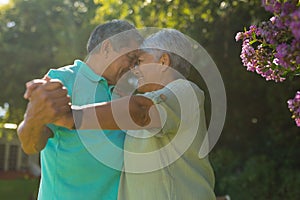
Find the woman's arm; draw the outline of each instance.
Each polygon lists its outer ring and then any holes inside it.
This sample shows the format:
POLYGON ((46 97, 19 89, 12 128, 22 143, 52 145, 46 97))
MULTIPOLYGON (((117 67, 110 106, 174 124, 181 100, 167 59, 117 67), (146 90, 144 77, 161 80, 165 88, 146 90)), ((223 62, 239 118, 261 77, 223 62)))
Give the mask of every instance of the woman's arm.
POLYGON ((73 116, 75 120, 75 129, 95 129, 124 130, 133 130, 153 128, 158 128, 161 126, 159 114, 152 101, 144 96, 135 95, 121 98, 110 102, 94 104, 83 106, 72 106, 73 112, 73 116))

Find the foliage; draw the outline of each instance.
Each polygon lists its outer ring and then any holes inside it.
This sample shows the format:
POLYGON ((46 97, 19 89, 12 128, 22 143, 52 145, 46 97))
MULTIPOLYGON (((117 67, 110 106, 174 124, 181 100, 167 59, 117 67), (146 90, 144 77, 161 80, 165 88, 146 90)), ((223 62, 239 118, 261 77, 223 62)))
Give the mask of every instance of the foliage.
POLYGON ((299 157, 299 152, 297 149, 300 139, 299 135, 278 135, 277 138, 272 137, 272 133, 266 133, 267 137, 262 137, 259 145, 264 145, 268 147, 264 152, 260 149, 258 149, 254 152, 250 149, 243 154, 243 156, 235 150, 224 148, 219 148, 213 153, 211 157, 216 174, 216 190, 222 194, 229 194, 234 199, 243 199, 247 200, 258 199, 270 199, 274 200, 285 199, 296 199, 299 195, 299 190, 295 189, 300 185, 298 169, 299 162, 295 158, 299 157), (281 149, 275 153, 273 148, 281 149), (289 143, 284 142, 285 139, 290 139, 289 143))
MULTIPOLYGON (((272 12, 274 16, 271 17, 269 21, 264 21, 259 26, 251 25, 249 29, 242 32, 237 33, 236 37, 236 41, 243 40, 242 51, 240 56, 244 66, 246 66, 247 70, 258 73, 267 80, 273 80, 276 82, 282 82, 288 77, 294 77, 300 75, 300 4, 298 0, 284 1, 273 0, 269 1, 263 0, 263 4, 266 10, 272 12)), ((289 107, 297 124, 300 128, 300 110, 299 95, 296 94, 295 98, 288 101, 289 107)))
POLYGON ((5 180, 0 180, 0 199, 20 200, 36 199, 37 195, 39 180, 37 179, 29 179, 23 178, 25 179, 5 180))
MULTIPOLYGON (((257 199, 278 199, 286 191, 287 198, 281 199, 295 199, 299 196, 298 191, 299 180, 294 175, 299 173, 299 160, 299 131, 290 120, 284 117, 290 113, 286 108, 286 96, 291 96, 299 86, 294 82, 288 80, 280 84, 268 82, 252 73, 245 73, 239 58, 240 46, 236 44, 233 35, 241 28, 271 17, 271 13, 265 12, 260 1, 246 0, 158 0, 154 1, 148 0, 140 1, 124 0, 11 0, 12 4, 8 6, 0 8, 0 78, 0 106, 7 102, 10 106, 10 114, 8 121, 18 123, 22 120, 26 104, 22 97, 24 90, 24 83, 29 80, 43 76, 50 67, 58 67, 73 62, 73 58, 84 58, 87 38, 95 25, 116 18, 129 20, 139 27, 167 27, 176 28, 199 42, 209 53, 216 63, 222 75, 225 85, 228 103, 226 123, 221 138, 211 154, 211 158, 216 174, 216 195, 228 194, 234 199, 249 199, 257 194, 257 199)), ((209 94, 206 92, 206 111, 210 112, 209 101, 209 94)), ((199 83, 205 89, 204 83, 199 83)))
POLYGON ((25 102, 22 97, 24 90, 24 83, 34 78, 42 77, 50 68, 55 68, 72 62, 75 57, 84 57, 85 53, 85 42, 89 35, 91 26, 90 21, 96 8, 91 0, 78 1, 72 0, 54 0, 50 1, 46 0, 12 0, 9 6, 0 8, 0 17, 1 21, 0 28, 0 40, 1 46, 0 53, 1 57, 0 70, 1 77, 0 84, 3 88, 0 97, 0 103, 8 102, 11 107, 11 112, 10 121, 16 123, 21 120, 24 112, 25 102))

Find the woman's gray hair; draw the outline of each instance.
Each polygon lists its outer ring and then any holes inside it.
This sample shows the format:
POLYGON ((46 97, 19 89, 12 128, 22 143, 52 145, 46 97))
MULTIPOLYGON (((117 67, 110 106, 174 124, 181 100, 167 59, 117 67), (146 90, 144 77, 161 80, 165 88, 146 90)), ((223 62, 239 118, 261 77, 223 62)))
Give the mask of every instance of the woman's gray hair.
POLYGON ((192 44, 186 36, 180 32, 174 29, 162 29, 162 30, 151 35, 146 39, 142 42, 141 49, 142 49, 152 54, 158 59, 162 56, 163 53, 167 53, 170 57, 171 64, 169 65, 183 75, 184 77, 188 77, 190 72, 191 64, 187 61, 192 57, 193 51, 192 44))

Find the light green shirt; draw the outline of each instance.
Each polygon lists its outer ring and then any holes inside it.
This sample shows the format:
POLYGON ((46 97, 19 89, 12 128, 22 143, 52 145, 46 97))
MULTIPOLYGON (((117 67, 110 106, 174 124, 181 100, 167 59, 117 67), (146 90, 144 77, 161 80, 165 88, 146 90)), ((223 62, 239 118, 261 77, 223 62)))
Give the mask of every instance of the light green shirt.
POLYGON ((186 80, 179 79, 172 82, 160 90, 144 94, 144 95, 152 100, 159 112, 163 127, 161 130, 157 129, 134 131, 128 131, 126 136, 124 146, 124 168, 125 172, 122 173, 119 189, 119 200, 181 200, 185 199, 190 200, 197 200, 201 199, 206 200, 215 199, 214 188, 214 174, 208 158, 200 159, 198 154, 207 130, 206 129, 204 109, 204 94, 196 85, 186 80))

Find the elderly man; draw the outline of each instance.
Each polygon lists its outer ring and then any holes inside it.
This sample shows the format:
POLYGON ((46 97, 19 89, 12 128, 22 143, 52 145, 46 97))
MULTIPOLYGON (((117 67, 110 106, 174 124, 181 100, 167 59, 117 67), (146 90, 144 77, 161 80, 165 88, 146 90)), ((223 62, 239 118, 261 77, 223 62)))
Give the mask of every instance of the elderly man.
MULTIPOLYGON (((60 123, 56 123, 71 114, 69 102, 75 105, 82 105, 110 101, 113 86, 122 75, 133 65, 135 57, 133 50, 137 48, 142 40, 142 38, 137 31, 134 26, 125 21, 117 20, 116 20, 97 26, 92 33, 87 44, 88 56, 86 62, 75 60, 74 64, 57 69, 52 69, 31 93, 25 93, 25 98, 29 98, 29 101, 24 118, 18 128, 18 135, 21 142, 23 150, 28 154, 41 153, 41 163, 42 173, 39 190, 38 199, 44 200, 49 199, 98 199, 113 200, 117 199, 120 171, 111 168, 100 162, 90 154, 80 139, 76 130, 71 130, 63 127, 69 124, 60 123), (114 40, 108 39, 117 34, 114 40)), ((86 133, 91 135, 101 134, 105 135, 111 142, 123 149, 124 135, 123 131, 108 131, 90 130, 86 133)), ((106 153, 108 157, 113 157, 119 160, 119 164, 122 165, 123 156, 122 153, 111 155, 110 146, 104 142, 100 144, 101 151, 106 153)), ((94 138, 90 138, 90 142, 94 145, 94 138)))

